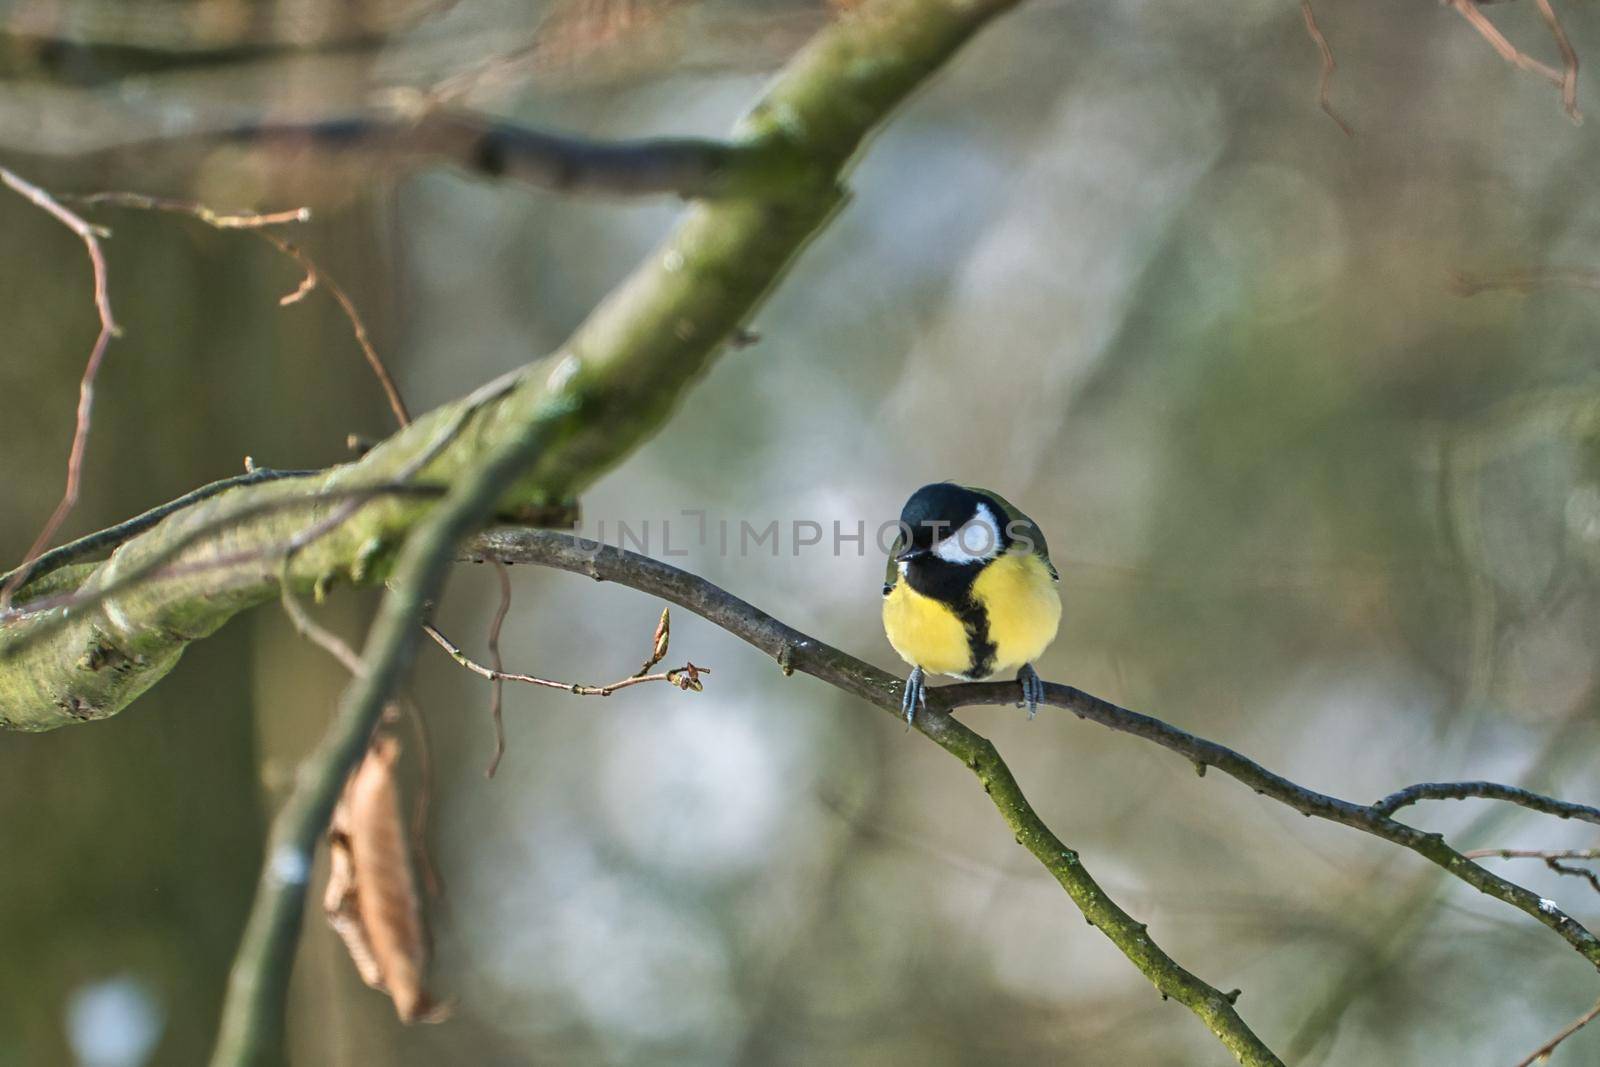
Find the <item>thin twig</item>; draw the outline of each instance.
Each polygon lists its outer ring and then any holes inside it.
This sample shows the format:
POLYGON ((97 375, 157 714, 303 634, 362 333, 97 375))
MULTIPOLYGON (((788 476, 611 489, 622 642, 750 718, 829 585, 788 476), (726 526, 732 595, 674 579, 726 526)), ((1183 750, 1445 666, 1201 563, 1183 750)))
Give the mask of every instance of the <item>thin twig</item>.
POLYGON ((647 683, 665 682, 687 691, 700 691, 703 687, 699 676, 712 673, 710 668, 698 666, 689 661, 682 667, 647 674, 638 673, 605 685, 595 685, 559 681, 522 673, 507 672, 476 663, 435 626, 430 623, 423 626, 424 632, 462 667, 492 681, 510 681, 559 690, 580 696, 607 697, 620 690, 647 683))
POLYGON ((1354 138, 1354 131, 1336 111, 1331 104, 1329 96, 1331 79, 1336 69, 1334 54, 1318 24, 1310 0, 1301 0, 1301 10, 1308 34, 1318 49, 1321 57, 1321 68, 1318 86, 1318 102, 1320 107, 1336 124, 1347 137, 1354 138))
POLYGON ((496 561, 495 568, 499 586, 500 600, 488 631, 487 644, 491 663, 496 676, 491 679, 491 692, 490 711, 494 733, 495 747, 491 759, 485 769, 485 777, 492 779, 504 754, 506 746, 503 718, 504 679, 498 675, 503 669, 504 665, 500 649, 500 638, 502 629, 512 604, 512 588, 508 567, 496 561))
POLYGON ((28 564, 0 576, 0 582, 17 589, 68 564, 116 547, 155 525, 163 518, 233 488, 289 478, 305 478, 324 473, 318 470, 278 470, 255 468, 242 474, 210 483, 129 519, 40 554, 28 564))
POLYGON ((1600 1015, 1600 1000, 1595 1005, 1567 1026, 1544 1045, 1519 1062, 1515 1067, 1533 1067, 1537 1064, 1544 1064, 1549 1062, 1551 1056, 1559 1045, 1582 1029, 1600 1015))
POLYGON ((1600 879, 1594 871, 1584 868, 1565 864, 1554 858, 1547 858, 1543 861, 1547 867, 1556 874, 1581 878, 1587 881, 1592 889, 1600 895, 1600 879))
POLYGON ((10 578, 0 588, 0 611, 4 610, 26 571, 26 566, 36 558, 55 535, 77 502, 81 487, 83 463, 92 423, 95 383, 112 337, 121 335, 110 304, 106 262, 99 241, 110 232, 94 226, 63 206, 45 190, 28 182, 4 167, 0 167, 0 181, 54 217, 78 236, 86 248, 93 272, 93 298, 99 321, 99 330, 80 380, 73 437, 69 452, 65 486, 61 499, 10 578))
POLYGON ((1488 858, 1514 859, 1515 858, 1588 860, 1600 859, 1600 849, 1532 850, 1493 848, 1474 849, 1463 853, 1468 859, 1488 858))
POLYGON ((341 638, 312 619, 295 594, 289 572, 292 560, 286 553, 280 566, 279 581, 280 601, 288 618, 300 634, 317 645, 338 661, 350 674, 358 676, 364 672, 365 667, 359 655, 341 638))
POLYGON ((1446 0, 1504 60, 1519 68, 1540 76, 1562 90, 1564 104, 1570 117, 1576 122, 1582 122, 1576 106, 1577 57, 1552 9, 1546 16, 1547 0, 1540 0, 1541 9, 1562 53, 1565 69, 1559 71, 1517 49, 1481 11, 1477 0, 1446 0))
POLYGON ((670 194, 689 199, 738 195, 753 191, 782 192, 782 186, 762 155, 746 145, 723 141, 680 138, 659 138, 606 142, 548 132, 505 122, 490 121, 469 112, 437 107, 425 109, 420 116, 393 118, 367 116, 310 123, 249 126, 201 137, 265 145, 310 146, 329 153, 354 153, 385 169, 445 162, 489 178, 514 180, 565 193, 632 196, 670 194))
POLYGON ((1577 81, 1579 69, 1579 59, 1550 0, 1536 0, 1536 4, 1554 39, 1563 62, 1563 69, 1561 85, 1564 109, 1575 124, 1582 124, 1582 115, 1577 106, 1577 81))
POLYGON ((200 203, 122 191, 105 191, 72 198, 74 202, 90 206, 104 205, 188 215, 216 229, 247 230, 293 260, 303 270, 303 278, 294 290, 279 299, 280 307, 297 303, 320 285, 334 298, 349 324, 366 361, 383 390, 398 425, 404 427, 410 423, 411 417, 397 385, 371 340, 361 315, 354 302, 333 277, 322 270, 303 249, 265 228, 275 225, 310 221, 311 213, 307 207, 271 213, 220 213, 200 203))
POLYGON ((1600 859, 1600 849, 1568 850, 1479 849, 1463 853, 1468 858, 1539 859, 1553 872, 1560 875, 1582 878, 1587 881, 1596 893, 1600 893, 1600 876, 1590 869, 1566 864, 1563 860, 1591 860, 1600 859))

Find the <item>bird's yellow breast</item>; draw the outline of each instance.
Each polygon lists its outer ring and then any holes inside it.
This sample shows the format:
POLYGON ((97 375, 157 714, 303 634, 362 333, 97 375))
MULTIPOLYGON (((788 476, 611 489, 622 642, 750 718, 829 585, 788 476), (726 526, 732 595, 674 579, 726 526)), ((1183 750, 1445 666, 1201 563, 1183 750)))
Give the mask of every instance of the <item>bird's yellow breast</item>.
POLYGON ((1055 582, 1046 564, 1031 552, 1007 552, 987 565, 973 584, 973 598, 985 608, 988 624, 988 637, 996 645, 992 674, 1008 674, 1037 659, 1055 638, 1061 614, 1061 605, 1055 582))
POLYGON ((891 645, 904 661, 934 673, 970 678, 981 665, 984 677, 1014 671, 1037 658, 1055 638, 1062 608, 1048 567, 1033 553, 1009 552, 983 566, 971 589, 971 598, 984 625, 978 633, 969 628, 951 605, 913 590, 903 576, 883 600, 883 622, 891 645), (993 646, 989 664, 975 663, 975 644, 993 646))
POLYGON ((938 600, 914 591, 903 575, 883 601, 883 623, 890 643, 904 661, 935 673, 959 676, 968 672, 972 663, 972 653, 966 627, 950 606, 938 600))

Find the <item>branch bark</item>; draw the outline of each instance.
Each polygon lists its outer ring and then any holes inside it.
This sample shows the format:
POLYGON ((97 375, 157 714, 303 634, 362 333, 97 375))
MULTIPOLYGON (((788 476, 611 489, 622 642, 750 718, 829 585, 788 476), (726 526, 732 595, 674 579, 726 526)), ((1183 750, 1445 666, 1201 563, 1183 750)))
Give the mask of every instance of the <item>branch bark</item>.
MULTIPOLYGON (((798 669, 898 716, 903 681, 787 626, 704 580, 650 558, 552 531, 496 529, 481 536, 463 558, 549 566, 627 585, 691 610, 773 656, 786 674, 798 669)), ((1556 932, 1596 968, 1600 970, 1600 940, 1582 924, 1527 889, 1501 878, 1446 844, 1441 834, 1426 832, 1391 818, 1383 804, 1361 805, 1302 787, 1221 744, 1192 735, 1159 719, 1121 707, 1066 685, 1045 683, 1046 703, 1108 728, 1141 737, 1181 755, 1200 770, 1211 766, 1302 813, 1351 827, 1413 851, 1480 892, 1506 902, 1556 932)), ((916 726, 929 737, 962 759, 992 788, 990 775, 1004 766, 989 744, 950 716, 952 709, 968 706, 1016 704, 1022 693, 1017 682, 952 684, 928 689, 926 717, 919 712, 916 726)), ((1041 824, 1004 771, 1001 794, 990 793, 1023 843, 1060 879, 1062 857, 1035 843, 1056 841, 1041 824)), ((1525 801, 1536 794, 1493 783, 1470 783, 1473 795, 1525 801)), ((1565 818, 1592 809, 1549 800, 1545 810, 1565 818)))

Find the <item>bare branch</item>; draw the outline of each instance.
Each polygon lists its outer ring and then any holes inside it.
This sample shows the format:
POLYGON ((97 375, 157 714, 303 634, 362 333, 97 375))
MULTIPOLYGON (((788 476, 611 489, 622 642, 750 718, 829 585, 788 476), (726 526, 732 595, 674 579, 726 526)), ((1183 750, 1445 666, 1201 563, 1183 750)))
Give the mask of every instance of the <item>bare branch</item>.
MULTIPOLYGON (((501 564, 496 564, 495 568, 499 585, 500 599, 488 631, 487 644, 493 669, 497 673, 503 670, 504 665, 500 649, 501 632, 512 605, 512 589, 508 568, 501 564)), ((485 778, 493 778, 506 747, 503 717, 504 684, 502 678, 496 677, 491 679, 491 691, 490 714, 494 731, 495 747, 492 757, 485 769, 485 778)))
POLYGON ((64 491, 59 503, 23 557, 22 563, 0 587, 0 611, 4 610, 21 581, 26 567, 50 542, 76 504, 81 488, 83 462, 92 423, 95 383, 111 339, 120 334, 110 303, 106 264, 99 240, 109 235, 108 231, 92 226, 63 206, 45 190, 28 182, 4 167, 0 167, 0 181, 54 217, 78 236, 85 246, 93 271, 93 297, 99 321, 99 329, 80 381, 74 432, 69 453, 64 491))
POLYGON ((132 192, 108 191, 70 198, 75 202, 90 206, 107 205, 131 209, 157 211, 187 215, 217 229, 249 231, 294 261, 304 271, 302 280, 294 290, 279 300, 281 307, 297 303, 321 284, 333 298, 349 323, 366 361, 380 384, 398 425, 404 427, 410 423, 411 417, 397 385, 372 342, 360 313, 346 291, 302 249, 265 228, 274 225, 309 221, 312 213, 305 207, 272 213, 220 213, 202 204, 176 199, 154 197, 132 192))
MULTIPOLYGON (((466 560, 540 564, 623 584, 687 608, 770 654, 786 670, 804 672, 898 715, 903 681, 794 629, 704 580, 653 559, 611 547, 590 545, 571 535, 547 531, 498 529, 481 536, 465 554, 466 560)), ((1352 827, 1413 851, 1479 891, 1506 902, 1551 929, 1600 970, 1600 941, 1583 925, 1527 889, 1491 873, 1446 844, 1443 837, 1394 820, 1380 805, 1361 805, 1311 790, 1272 772, 1232 749, 1183 731, 1159 719, 1126 709, 1066 685, 1045 683, 1045 702, 1117 731, 1144 738, 1181 755, 1196 768, 1213 767, 1302 813, 1352 827)), ((1022 693, 1017 682, 957 683, 927 690, 928 716, 918 715, 916 727, 948 749, 959 738, 962 751, 971 751, 974 735, 949 715, 962 706, 1015 704, 1022 693)), ((1508 786, 1496 786, 1509 796, 1549 800, 1508 786)), ((1051 853, 1028 846, 1056 874, 1051 853)), ((1550 801, 1568 813, 1600 811, 1550 801)))
POLYGON ((1347 137, 1354 137, 1354 131, 1332 107, 1329 97, 1329 90, 1332 77, 1336 69, 1334 54, 1318 24, 1310 0, 1301 0, 1301 11, 1308 34, 1320 52, 1321 66, 1318 87, 1318 102, 1320 107, 1336 124, 1347 137))
POLYGON ((1371 810, 1381 815, 1391 815, 1401 808, 1423 800, 1438 800, 1480 798, 1506 801, 1532 810, 1566 819, 1575 818, 1581 821, 1600 824, 1600 809, 1585 805, 1570 803, 1515 787, 1486 781, 1469 781, 1449 783, 1420 783, 1392 793, 1371 806, 1371 810))
MULTIPOLYGON (((685 198, 723 197, 782 192, 781 169, 773 167, 770 155, 734 143, 686 138, 656 138, 627 141, 602 141, 544 131, 447 108, 427 107, 411 116, 369 115, 304 124, 247 125, 220 133, 193 135, 199 141, 223 140, 282 149, 309 148, 334 155, 353 155, 384 168, 411 168, 447 164, 487 178, 513 180, 558 192, 613 196, 674 195, 685 198)), ((115 148, 117 155, 140 151, 141 145, 115 148)), ((150 143, 170 146, 169 138, 150 143)))
POLYGON ((654 662, 649 663, 645 669, 612 683, 597 685, 558 681, 523 673, 506 672, 497 667, 487 667, 472 660, 457 645, 430 623, 423 626, 424 632, 462 667, 494 682, 510 681, 563 691, 578 696, 608 697, 618 691, 641 684, 664 682, 683 690, 699 692, 704 688, 699 676, 712 673, 711 669, 687 662, 684 666, 654 673, 645 673, 654 662))
POLYGON ((298 632, 324 650, 353 675, 360 675, 365 669, 360 656, 342 638, 323 627, 310 617, 294 592, 289 576, 290 558, 286 555, 281 566, 279 582, 280 600, 285 612, 298 632))
POLYGON ((1470 859, 1487 858, 1500 858, 1505 859, 1526 858, 1566 860, 1591 860, 1600 859, 1600 849, 1528 850, 1518 849, 1486 848, 1467 851, 1463 855, 1470 859))
POLYGON ((1561 88, 1564 109, 1574 122, 1581 124, 1582 116, 1577 104, 1577 80, 1579 68, 1579 59, 1550 0, 1536 0, 1537 7, 1552 35, 1563 61, 1561 88))
POLYGON ((1558 1046, 1587 1025, 1600 1015, 1600 1000, 1595 1005, 1553 1037, 1552 1039, 1518 1063, 1515 1067, 1532 1067, 1536 1064, 1548 1063, 1551 1056, 1558 1046))
POLYGON ((1517 49, 1481 11, 1478 0, 1445 0, 1503 59, 1520 69, 1536 74, 1562 90, 1563 102, 1569 116, 1576 123, 1581 123, 1582 117, 1576 106, 1577 57, 1558 19, 1546 0, 1538 0, 1542 17, 1550 28, 1562 55, 1565 69, 1559 71, 1517 49))

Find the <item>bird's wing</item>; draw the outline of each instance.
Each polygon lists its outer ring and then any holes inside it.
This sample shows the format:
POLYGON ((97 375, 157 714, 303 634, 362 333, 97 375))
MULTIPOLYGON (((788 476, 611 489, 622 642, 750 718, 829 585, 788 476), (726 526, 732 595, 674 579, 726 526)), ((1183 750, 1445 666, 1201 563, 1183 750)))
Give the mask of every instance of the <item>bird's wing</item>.
POLYGON ((1059 574, 1051 561, 1045 536, 1037 524, 1023 512, 997 493, 983 487, 967 486, 970 490, 988 497, 1000 506, 1006 528, 1016 538, 1026 537, 1032 544, 1032 551, 1045 565, 1052 577, 1059 580, 1059 574))

